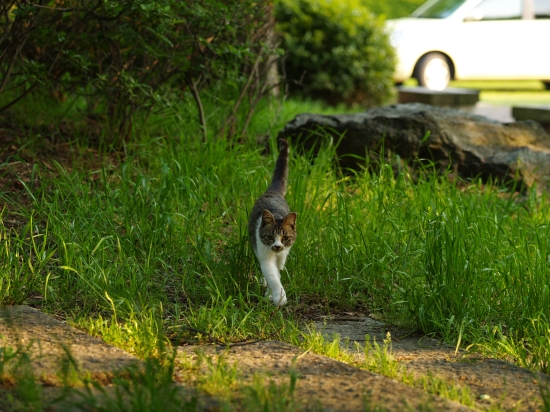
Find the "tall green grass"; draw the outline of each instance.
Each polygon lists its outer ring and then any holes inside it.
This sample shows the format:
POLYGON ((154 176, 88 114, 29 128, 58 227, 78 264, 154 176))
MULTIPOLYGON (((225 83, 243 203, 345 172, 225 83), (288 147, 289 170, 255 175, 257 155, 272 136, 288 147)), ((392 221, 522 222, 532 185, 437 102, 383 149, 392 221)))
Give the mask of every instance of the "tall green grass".
MULTIPOLYGON (((0 264, 1 304, 32 302, 46 310, 64 313, 71 321, 122 346, 134 346, 143 358, 154 352, 155 343, 168 337, 174 341, 233 341, 258 338, 290 339, 296 332, 296 320, 304 306, 314 304, 328 312, 359 307, 380 313, 387 321, 416 326, 427 333, 435 332, 453 344, 477 343, 528 366, 548 372, 550 365, 549 317, 550 292, 550 208, 547 196, 537 197, 534 192, 525 197, 502 191, 498 185, 484 184, 476 180, 461 184, 427 172, 415 181, 406 174, 395 176, 390 164, 381 164, 376 170, 343 174, 333 168, 334 147, 325 147, 315 159, 292 152, 287 202, 298 215, 298 236, 282 277, 291 304, 279 311, 265 299, 259 270, 247 241, 246 224, 253 202, 268 186, 277 152, 266 155, 256 145, 256 136, 269 134, 272 150, 276 133, 295 113, 312 109, 307 103, 289 102, 281 108, 265 104, 257 113, 242 144, 213 137, 203 144, 197 130, 185 128, 193 120, 184 111, 156 119, 142 140, 125 148, 126 155, 120 167, 69 171, 57 165, 58 177, 51 179, 37 170, 32 192, 32 210, 22 210, 30 224, 20 232, 3 229, 0 264), (125 330, 132 330, 126 343, 119 341, 125 330)), ((4 192, 3 201, 15 202, 4 192)))

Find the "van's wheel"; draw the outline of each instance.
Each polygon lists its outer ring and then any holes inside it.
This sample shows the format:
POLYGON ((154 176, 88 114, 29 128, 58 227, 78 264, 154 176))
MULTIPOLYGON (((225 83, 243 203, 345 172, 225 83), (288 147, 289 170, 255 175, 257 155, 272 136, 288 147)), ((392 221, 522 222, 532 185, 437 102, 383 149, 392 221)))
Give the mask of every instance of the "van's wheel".
POLYGON ((426 55, 420 59, 417 65, 415 76, 420 86, 423 86, 431 90, 442 90, 447 87, 451 78, 451 68, 448 60, 442 53, 433 52, 426 55))
POLYGON ((543 81, 544 86, 546 90, 550 90, 550 81, 543 81))

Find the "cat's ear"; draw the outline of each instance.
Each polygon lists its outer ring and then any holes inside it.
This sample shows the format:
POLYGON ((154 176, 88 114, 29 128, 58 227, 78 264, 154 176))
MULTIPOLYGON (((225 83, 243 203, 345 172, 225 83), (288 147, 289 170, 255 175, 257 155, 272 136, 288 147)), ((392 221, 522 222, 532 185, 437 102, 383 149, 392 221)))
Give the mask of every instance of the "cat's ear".
POLYGON ((262 215, 262 225, 269 224, 267 223, 272 223, 274 224, 276 222, 274 217, 270 211, 266 209, 267 210, 263 210, 262 215))
POLYGON ((295 227, 297 215, 296 212, 291 212, 285 217, 283 221, 283 225, 289 225, 293 228, 295 227))

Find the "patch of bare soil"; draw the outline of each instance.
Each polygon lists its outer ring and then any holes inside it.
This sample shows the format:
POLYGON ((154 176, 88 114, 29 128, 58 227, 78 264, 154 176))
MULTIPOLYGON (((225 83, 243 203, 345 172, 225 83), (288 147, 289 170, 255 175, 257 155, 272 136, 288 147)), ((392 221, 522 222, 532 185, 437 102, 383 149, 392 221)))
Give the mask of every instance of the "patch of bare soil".
POLYGON ((123 370, 129 366, 141 361, 122 350, 107 344, 100 339, 93 337, 26 305, 0 306, 0 347, 9 347, 21 349, 29 360, 29 366, 35 376, 40 376, 42 381, 52 383, 58 380, 59 367, 67 361, 69 354, 77 370, 87 371, 98 380, 109 381, 109 377, 113 371, 123 370))
POLYGON ((387 332, 391 333, 393 356, 416 378, 430 374, 442 378, 447 382, 469 387, 476 399, 476 406, 481 409, 496 408, 500 410, 529 411, 539 411, 543 408, 539 390, 539 383, 550 384, 550 376, 540 373, 536 373, 507 362, 491 358, 478 354, 456 349, 434 339, 394 328, 388 328, 384 323, 368 318, 348 320, 317 322, 316 327, 324 336, 331 337, 335 332, 343 339, 364 344, 366 334, 381 344, 387 332))

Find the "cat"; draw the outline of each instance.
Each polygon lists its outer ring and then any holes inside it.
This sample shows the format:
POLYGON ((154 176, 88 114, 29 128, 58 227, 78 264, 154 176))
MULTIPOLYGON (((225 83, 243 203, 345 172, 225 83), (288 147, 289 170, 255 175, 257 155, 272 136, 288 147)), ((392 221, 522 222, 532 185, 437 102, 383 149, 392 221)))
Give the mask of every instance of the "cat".
POLYGON ((255 203, 249 217, 248 227, 250 242, 260 264, 261 270, 268 287, 269 298, 277 306, 283 306, 287 301, 286 294, 281 282, 281 277, 280 273, 283 269, 291 247, 296 239, 296 213, 291 211, 285 199, 287 186, 288 172, 289 144, 285 139, 278 139, 280 151, 276 162, 272 180, 266 191, 255 203))

